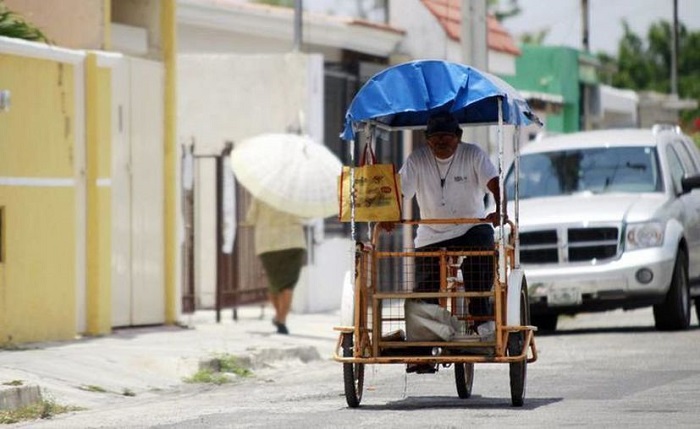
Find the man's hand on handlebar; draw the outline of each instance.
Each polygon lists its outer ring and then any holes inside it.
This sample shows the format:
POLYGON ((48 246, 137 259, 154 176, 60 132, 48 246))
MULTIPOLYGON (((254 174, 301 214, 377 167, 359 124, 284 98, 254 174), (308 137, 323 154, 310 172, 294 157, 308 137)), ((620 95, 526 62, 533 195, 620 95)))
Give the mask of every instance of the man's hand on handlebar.
MULTIPOLYGON (((495 227, 500 225, 500 214, 498 211, 494 211, 496 212, 489 213, 484 219, 488 221, 495 227)), ((504 220, 505 224, 508 220, 507 213, 504 220)))
POLYGON ((396 222, 387 221, 383 221, 378 223, 378 227, 382 230, 389 232, 393 231, 395 227, 396 223, 396 222))

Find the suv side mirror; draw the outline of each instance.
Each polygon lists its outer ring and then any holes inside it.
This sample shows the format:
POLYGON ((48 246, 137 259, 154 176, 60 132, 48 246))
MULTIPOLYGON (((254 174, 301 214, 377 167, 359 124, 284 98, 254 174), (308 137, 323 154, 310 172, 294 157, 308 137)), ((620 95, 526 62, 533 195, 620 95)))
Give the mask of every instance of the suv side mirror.
POLYGON ((692 175, 690 176, 686 176, 681 179, 682 191, 684 193, 690 193, 693 189, 700 188, 700 175, 692 175))

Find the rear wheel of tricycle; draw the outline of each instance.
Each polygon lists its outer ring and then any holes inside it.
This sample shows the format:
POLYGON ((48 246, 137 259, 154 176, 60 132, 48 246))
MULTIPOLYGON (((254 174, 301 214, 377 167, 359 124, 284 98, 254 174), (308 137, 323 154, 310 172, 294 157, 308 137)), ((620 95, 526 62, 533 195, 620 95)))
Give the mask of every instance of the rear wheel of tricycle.
MULTIPOLYGON (((522 360, 510 363, 510 383, 512 406, 521 407, 524 403, 527 362, 527 357, 522 360)), ((508 338, 507 350, 509 356, 516 356, 522 354, 525 342, 525 331, 510 332, 508 338)), ((526 280, 523 277, 523 282, 520 295, 520 321, 521 325, 529 325, 529 304, 526 280)))
MULTIPOLYGON (((344 385, 346 401, 349 407, 354 408, 358 407, 360 403, 362 395, 364 378, 364 364, 358 363, 344 363, 343 367, 344 385)), ((342 343, 344 357, 353 357, 353 334, 345 334, 342 343)))
POLYGON ((457 392, 460 399, 465 399, 470 398, 472 391, 474 376, 474 363, 454 363, 454 369, 457 392))

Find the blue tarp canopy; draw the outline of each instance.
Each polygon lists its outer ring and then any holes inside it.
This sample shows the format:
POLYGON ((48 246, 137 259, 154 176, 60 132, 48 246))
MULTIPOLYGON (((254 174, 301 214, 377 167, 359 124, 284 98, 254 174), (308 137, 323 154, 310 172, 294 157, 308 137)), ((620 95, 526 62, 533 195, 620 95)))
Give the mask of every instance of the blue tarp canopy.
POLYGON ((539 121, 531 111, 527 103, 516 90, 499 78, 466 65, 439 60, 418 60, 397 65, 386 69, 372 77, 357 93, 346 112, 344 129, 340 137, 346 140, 354 139, 355 132, 366 122, 375 122, 391 128, 424 126, 431 115, 441 111, 450 111, 463 125, 476 124, 492 124, 498 122, 498 99, 502 99, 503 120, 504 124, 525 125, 539 121))

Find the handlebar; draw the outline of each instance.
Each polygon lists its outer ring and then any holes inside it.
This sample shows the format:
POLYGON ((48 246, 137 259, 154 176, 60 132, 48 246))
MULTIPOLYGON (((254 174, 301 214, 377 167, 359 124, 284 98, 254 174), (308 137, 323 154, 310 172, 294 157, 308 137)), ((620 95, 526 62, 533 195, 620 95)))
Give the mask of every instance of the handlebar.
POLYGON ((485 218, 455 218, 453 219, 426 219, 404 220, 393 222, 397 223, 410 225, 419 224, 467 224, 492 223, 485 218))
MULTIPOLYGON (((391 224, 392 228, 386 230, 389 232, 393 229, 393 225, 408 225, 431 224, 483 224, 481 223, 491 224, 491 222, 485 218, 456 218, 452 219, 406 219, 398 221, 380 222, 375 223, 373 230, 373 242, 382 230, 381 224, 391 224)), ((516 228, 514 222, 509 219, 507 219, 504 224, 510 226, 510 241, 514 240, 514 232, 516 228)))

